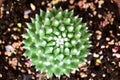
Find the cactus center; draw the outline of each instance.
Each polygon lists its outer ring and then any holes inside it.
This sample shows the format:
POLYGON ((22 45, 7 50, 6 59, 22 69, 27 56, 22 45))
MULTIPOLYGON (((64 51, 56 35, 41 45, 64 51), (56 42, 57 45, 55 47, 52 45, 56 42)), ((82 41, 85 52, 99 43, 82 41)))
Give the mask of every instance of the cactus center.
POLYGON ((58 45, 59 46, 64 44, 64 38, 58 37, 56 40, 56 45, 58 45))

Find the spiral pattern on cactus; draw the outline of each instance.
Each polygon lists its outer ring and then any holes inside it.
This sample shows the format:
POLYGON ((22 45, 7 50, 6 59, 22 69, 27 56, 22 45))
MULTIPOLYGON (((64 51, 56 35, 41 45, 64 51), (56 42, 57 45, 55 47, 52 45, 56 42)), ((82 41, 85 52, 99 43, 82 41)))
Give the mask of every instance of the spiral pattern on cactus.
POLYGON ((69 76, 70 70, 73 69, 77 70, 78 68, 78 64, 84 63, 85 57, 89 52, 88 50, 90 43, 89 45, 89 41, 90 33, 88 33, 87 28, 85 23, 82 23, 82 18, 78 18, 78 16, 74 16, 74 15, 73 11, 63 10, 60 8, 58 9, 54 8, 50 11, 47 10, 46 12, 40 10, 40 15, 36 15, 35 18, 31 18, 32 23, 27 23, 27 27, 26 31, 27 31, 24 35, 23 33, 24 42, 23 40, 24 45, 25 53, 31 60, 34 66, 35 64, 36 66, 36 68, 41 71, 44 72, 46 72, 46 74, 49 78, 52 74, 54 74, 58 77, 64 73, 65 74, 68 76, 69 76))

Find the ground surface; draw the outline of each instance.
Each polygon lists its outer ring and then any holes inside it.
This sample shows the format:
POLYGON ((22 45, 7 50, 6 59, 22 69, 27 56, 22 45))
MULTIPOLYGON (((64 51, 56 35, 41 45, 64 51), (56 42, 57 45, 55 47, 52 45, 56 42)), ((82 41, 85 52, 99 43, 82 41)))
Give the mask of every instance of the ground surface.
MULTIPOLYGON (((22 41, 23 39, 21 35, 26 32, 25 30, 26 26, 25 22, 29 22, 30 21, 30 17, 34 17, 35 13, 39 13, 39 9, 45 10, 48 9, 52 9, 53 5, 59 8, 60 6, 64 9, 74 10, 75 15, 79 15, 79 17, 83 17, 83 22, 86 22, 90 33, 92 34, 91 38, 90 38, 92 45, 90 49, 91 55, 90 55, 86 58, 87 60, 85 65, 79 65, 80 69, 80 70, 75 73, 71 73, 69 78, 64 75, 61 76, 60 80, 120 80, 120 23, 119 10, 116 4, 111 0, 3 0, 3 2, 0 9, 0 57, 0 80, 16 80, 14 79, 23 80, 37 80, 36 75, 37 73, 34 67, 35 66, 31 66, 31 62, 23 55, 24 51, 22 41), (9 45, 14 49, 14 52, 7 52, 5 47, 9 45)), ((50 80, 58 80, 54 75, 50 80)))

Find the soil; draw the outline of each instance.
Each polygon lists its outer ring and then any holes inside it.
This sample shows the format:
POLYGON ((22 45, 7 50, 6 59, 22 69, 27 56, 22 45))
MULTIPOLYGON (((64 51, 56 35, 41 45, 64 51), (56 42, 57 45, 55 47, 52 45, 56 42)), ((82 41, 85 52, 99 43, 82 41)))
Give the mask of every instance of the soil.
MULTIPOLYGON (((119 7, 116 2, 120 0, 115 0, 115 2, 112 0, 3 0, 3 2, 0 1, 0 53, 0 80, 38 80, 39 74, 39 73, 32 64, 30 60, 26 57, 23 55, 24 51, 22 41, 23 41, 22 34, 26 32, 26 27, 27 29, 25 22, 29 22, 30 21, 30 17, 34 17, 35 14, 39 14, 39 10, 41 9, 45 11, 47 10, 45 9, 52 9, 52 6, 56 6, 58 9, 60 6, 64 9, 66 9, 73 10, 76 16, 77 14, 79 17, 83 17, 83 22, 87 22, 88 29, 89 31, 92 35, 90 39, 91 43, 90 52, 91 54, 86 57, 86 63, 82 65, 79 65, 79 71, 77 71, 73 73, 71 73, 69 77, 64 76, 66 75, 61 75, 60 79, 54 76, 49 79, 50 80, 120 80, 120 22, 119 7), (5 50, 7 46, 11 46, 13 50, 13 52, 9 52, 5 50)), ((40 74, 44 79, 45 80, 46 80, 46 78, 44 74, 40 74)))

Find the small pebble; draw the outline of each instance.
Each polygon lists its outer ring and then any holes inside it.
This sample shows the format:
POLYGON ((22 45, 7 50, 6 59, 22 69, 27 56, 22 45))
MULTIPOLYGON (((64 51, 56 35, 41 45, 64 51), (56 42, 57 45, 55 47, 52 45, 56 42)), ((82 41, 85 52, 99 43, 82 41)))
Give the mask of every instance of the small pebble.
POLYGON ((102 15, 100 14, 98 14, 98 18, 102 18, 102 15))
POLYGON ((39 79, 40 77, 40 73, 36 75, 36 78, 39 79))
POLYGON ((97 12, 98 11, 94 11, 93 13, 95 17, 97 13, 97 12))
POLYGON ((99 40, 103 37, 101 35, 97 35, 97 40, 99 40))
POLYGON ((97 31, 94 33, 99 34, 101 35, 103 33, 99 30, 96 30, 97 31))
POLYGON ((105 48, 104 44, 103 46, 102 44, 101 49, 105 48))
POLYGON ((98 1, 98 8, 101 8, 103 3, 105 2, 103 0, 99 0, 101 1, 98 1))
POLYGON ((6 11, 6 14, 9 14, 9 11, 6 11))
POLYGON ((106 37, 106 41, 110 41, 110 38, 108 37, 106 37))
POLYGON ((89 78, 89 80, 94 80, 91 78, 89 78))
POLYGON ((31 70, 28 70, 28 74, 31 74, 32 73, 31 70))
POLYGON ((120 29, 120 26, 117 27, 120 29))
MULTIPOLYGON (((4 17, 3 16, 3 12, 4 8, 2 6, 0 9, 0 18, 4 17)), ((1 1, 3 0, 0 0, 1 1)))
POLYGON ((2 52, 0 50, 0 55, 2 55, 2 52))
POLYGON ((10 64, 14 67, 16 67, 18 62, 17 58, 12 58, 11 62, 10 60, 9 63, 10 64))
POLYGON ((29 60, 24 64, 28 67, 32 66, 31 65, 31 61, 29 60))
POLYGON ((83 78, 87 77, 87 74, 83 72, 82 73, 81 71, 80 76, 83 78))
POLYGON ((2 78, 2 74, 0 72, 0 78, 2 78))
POLYGON ((52 3, 54 5, 60 2, 58 1, 60 0, 53 0, 52 3))
POLYGON ((118 66, 120 67, 120 62, 118 62, 118 66))
POLYGON ((98 66, 102 63, 100 59, 96 59, 96 61, 95 65, 98 66))
POLYGON ((100 44, 98 41, 96 44, 97 48, 100 44))
POLYGON ((45 4, 44 0, 43 2, 42 0, 41 5, 44 6, 45 4))
POLYGON ((94 77, 97 75, 95 73, 91 73, 91 76, 94 77))
POLYGON ((28 14, 24 14, 24 18, 27 19, 29 18, 29 15, 28 14))
POLYGON ((117 52, 119 48, 116 46, 113 48, 112 47, 112 52, 116 53, 117 52))
POLYGON ((37 10, 36 9, 35 5, 32 3, 30 3, 30 6, 33 11, 37 10))
POLYGON ((120 58, 120 54, 116 53, 115 55, 115 53, 112 55, 118 58, 120 58))
POLYGON ((105 77, 106 75, 107 74, 103 74, 102 77, 105 77))
POLYGON ((27 63, 31 64, 31 62, 32 61, 28 60, 27 63))
POLYGON ((17 25, 20 29, 22 27, 22 23, 17 23, 17 25))
POLYGON ((6 66, 3 67, 7 70, 8 70, 8 67, 6 66))
POLYGON ((25 13, 23 14, 27 14, 26 15, 31 13, 31 10, 27 10, 23 12, 25 13))
POLYGON ((74 74, 75 74, 76 70, 72 70, 71 73, 74 74))
POLYGON ((114 40, 110 40, 112 41, 108 42, 109 45, 113 45, 115 41, 114 40))
POLYGON ((109 48, 109 45, 106 45, 106 48, 109 48))
POLYGON ((27 67, 30 67, 31 65, 31 61, 29 59, 27 62, 27 67))
POLYGON ((102 50, 100 51, 99 52, 100 55, 104 53, 103 52, 102 50))
POLYGON ((83 7, 84 3, 83 1, 80 1, 79 0, 78 5, 80 8, 83 7))
POLYGON ((11 45, 7 45, 6 47, 5 45, 6 51, 8 51, 9 52, 13 50, 13 47, 11 45))
POLYGON ((24 17, 25 19, 29 18, 29 14, 31 13, 31 10, 28 10, 24 11, 24 17))
POLYGON ((99 56, 100 55, 95 53, 94 52, 93 57, 98 58, 99 56))
POLYGON ((69 2, 70 4, 74 4, 74 0, 70 0, 69 2))
POLYGON ((105 57, 103 56, 104 55, 100 56, 100 60, 101 60, 105 57))
POLYGON ((113 60, 111 63, 115 65, 116 65, 116 64, 113 60))
POLYGON ((23 73, 27 72, 26 71, 22 69, 21 72, 23 73))
POLYGON ((120 36, 120 33, 117 33, 117 36, 120 36))

